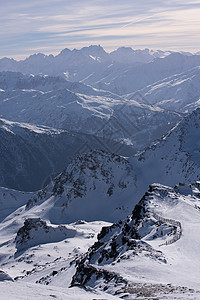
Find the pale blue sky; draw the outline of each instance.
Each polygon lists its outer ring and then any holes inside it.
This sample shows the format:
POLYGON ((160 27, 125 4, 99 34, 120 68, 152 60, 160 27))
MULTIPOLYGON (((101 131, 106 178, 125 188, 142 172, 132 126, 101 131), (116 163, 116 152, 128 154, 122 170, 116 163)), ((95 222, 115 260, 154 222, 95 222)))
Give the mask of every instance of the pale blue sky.
POLYGON ((23 58, 31 54, 40 52, 48 54, 56 54, 64 48, 79 48, 93 44, 101 44, 108 52, 122 46, 129 46, 135 49, 141 48, 181 50, 190 51, 200 51, 200 1, 192 0, 138 0, 99 0, 95 1, 87 0, 8 0, 1 5, 0 16, 0 57, 13 57, 19 59, 23 58))

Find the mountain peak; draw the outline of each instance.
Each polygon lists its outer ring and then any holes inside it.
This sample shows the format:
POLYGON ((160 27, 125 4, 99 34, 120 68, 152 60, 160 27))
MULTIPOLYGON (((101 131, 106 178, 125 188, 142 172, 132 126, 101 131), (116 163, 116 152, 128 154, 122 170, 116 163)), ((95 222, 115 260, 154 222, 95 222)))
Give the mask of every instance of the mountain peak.
POLYGON ((67 48, 63 49, 58 55, 62 55, 63 56, 67 55, 71 53, 71 50, 67 48))

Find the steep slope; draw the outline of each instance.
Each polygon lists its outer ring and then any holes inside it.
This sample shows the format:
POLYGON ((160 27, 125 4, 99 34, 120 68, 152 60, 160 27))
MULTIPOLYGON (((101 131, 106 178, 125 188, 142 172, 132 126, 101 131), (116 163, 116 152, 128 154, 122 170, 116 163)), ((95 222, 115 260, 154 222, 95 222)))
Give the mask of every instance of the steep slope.
POLYGON ((43 211, 41 218, 57 224, 62 223, 70 223, 80 219, 89 221, 100 220, 108 221, 113 220, 117 220, 126 214, 129 210, 130 193, 132 189, 133 180, 132 175, 132 169, 129 163, 123 158, 114 154, 112 155, 102 151, 92 151, 86 154, 83 154, 74 159, 64 172, 54 179, 51 184, 30 199, 27 204, 26 208, 35 214, 40 211, 43 211))
MULTIPOLYGON (((199 101, 200 97, 200 84, 199 86, 200 78, 200 67, 196 67, 183 73, 171 76, 146 87, 138 92, 143 96, 147 103, 161 107, 167 109, 180 112, 190 112, 196 108, 200 105, 199 101)), ((134 93, 126 96, 130 99, 130 98, 134 99, 134 93)))
POLYGON ((27 202, 34 194, 35 193, 30 193, 13 190, 1 187, 0 188, 0 221, 1 223, 4 219, 5 218, 16 210, 20 207, 27 204, 27 202))
MULTIPOLYGON (((129 218, 109 227, 104 227, 98 236, 98 240, 89 250, 77 263, 77 270, 75 275, 73 276, 72 285, 89 286, 93 288, 105 289, 109 292, 121 295, 125 292, 138 296, 142 296, 149 299, 156 296, 160 299, 164 299, 164 294, 168 294, 172 296, 176 294, 188 294, 189 299, 194 291, 188 288, 199 289, 198 279, 200 275, 199 252, 200 239, 196 234, 199 230, 200 215, 199 211, 200 200, 199 196, 200 188, 200 182, 189 185, 178 184, 173 188, 156 184, 152 185, 142 199, 136 206, 129 218)), ((195 294, 193 296, 195 300, 195 294)))
POLYGON ((177 182, 191 182, 197 180, 200 175, 200 163, 199 140, 200 116, 200 109, 197 109, 187 116, 165 136, 137 155, 129 160, 136 173, 138 184, 138 189, 140 189, 140 182, 147 187, 151 182, 160 182, 160 183, 172 186, 177 182))
POLYGON ((74 152, 83 144, 84 140, 69 132, 62 130, 58 130, 42 126, 34 126, 29 124, 23 123, 12 122, 4 119, 0 119, 0 152, 1 156, 0 181, 0 185, 6 187, 27 191, 34 191, 39 189, 49 182, 50 178, 53 177, 61 171, 69 162, 72 157, 74 152))

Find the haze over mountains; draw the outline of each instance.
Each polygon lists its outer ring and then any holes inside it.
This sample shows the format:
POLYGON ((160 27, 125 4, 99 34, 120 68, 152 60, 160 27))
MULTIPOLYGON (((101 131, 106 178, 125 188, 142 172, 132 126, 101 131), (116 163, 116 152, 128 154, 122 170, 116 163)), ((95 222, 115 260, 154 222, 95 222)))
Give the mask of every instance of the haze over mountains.
POLYGON ((50 55, 48 56, 40 53, 33 55, 22 61, 16 61, 12 59, 4 58, 0 59, 0 71, 14 71, 21 72, 25 74, 29 74, 58 75, 66 78, 71 81, 80 81, 98 88, 111 91, 121 95, 135 91, 168 76, 183 72, 191 68, 199 65, 200 61, 200 56, 185 52, 179 53, 170 51, 166 52, 160 50, 156 51, 152 51, 148 49, 142 50, 134 50, 131 48, 122 47, 110 53, 106 53, 104 49, 100 46, 85 47, 79 50, 75 49, 71 51, 67 48, 63 50, 56 56, 50 55))
POLYGON ((12 291, 14 286, 19 299, 19 289, 24 290, 24 297, 31 291, 43 297, 56 297, 60 299, 92 299, 98 297, 109 299, 134 299, 134 297, 166 299, 199 299, 199 252, 200 240, 197 233, 199 229, 200 193, 200 56, 196 54, 169 51, 135 50, 124 46, 108 54, 101 46, 91 46, 76 50, 63 49, 57 56, 36 54, 22 61, 5 58, 0 60, 0 208, 0 286, 4 299, 14 299, 12 291), (40 288, 50 284, 51 292, 48 287, 40 288))

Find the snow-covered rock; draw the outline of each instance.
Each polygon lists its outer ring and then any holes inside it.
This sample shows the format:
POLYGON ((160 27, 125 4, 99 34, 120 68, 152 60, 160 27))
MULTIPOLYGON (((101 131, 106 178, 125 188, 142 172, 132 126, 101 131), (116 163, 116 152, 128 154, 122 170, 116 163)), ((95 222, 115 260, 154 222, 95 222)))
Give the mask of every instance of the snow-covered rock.
POLYGON ((111 293, 115 293, 123 295, 124 292, 131 292, 130 286, 133 286, 132 295, 141 292, 144 297, 148 290, 149 297, 157 296, 159 289, 156 290, 152 283, 156 284, 163 283, 160 293, 181 293, 183 294, 193 292, 188 288, 194 288, 198 289, 199 268, 199 256, 197 250, 200 242, 196 234, 198 231, 199 225, 200 183, 196 182, 189 185, 179 184, 172 188, 157 184, 152 184, 141 200, 135 207, 130 217, 109 227, 104 227, 98 236, 98 240, 88 251, 84 256, 77 261, 77 269, 72 281, 72 285, 90 286, 91 288, 106 290, 111 293), (152 284, 152 292, 149 291, 145 283, 152 284), (171 290, 167 288, 170 284, 171 290), (140 283, 140 288, 136 284, 140 283))
POLYGON ((47 223, 39 218, 29 218, 24 221, 24 226, 19 229, 17 233, 15 241, 16 245, 17 251, 20 251, 25 249, 31 247, 42 244, 59 242, 67 238, 71 238, 75 236, 76 235, 76 231, 65 227, 66 226, 55 226, 47 225, 47 223))
POLYGON ((35 210, 42 211, 42 218, 47 219, 56 224, 63 223, 70 223, 81 219, 89 221, 100 220, 108 221, 113 220, 117 220, 128 213, 129 209, 130 193, 133 185, 132 170, 131 166, 127 160, 115 154, 112 155, 103 151, 92 151, 88 153, 80 155, 71 162, 64 172, 54 179, 54 181, 42 191, 32 197, 26 205, 26 209, 35 212, 35 210))

